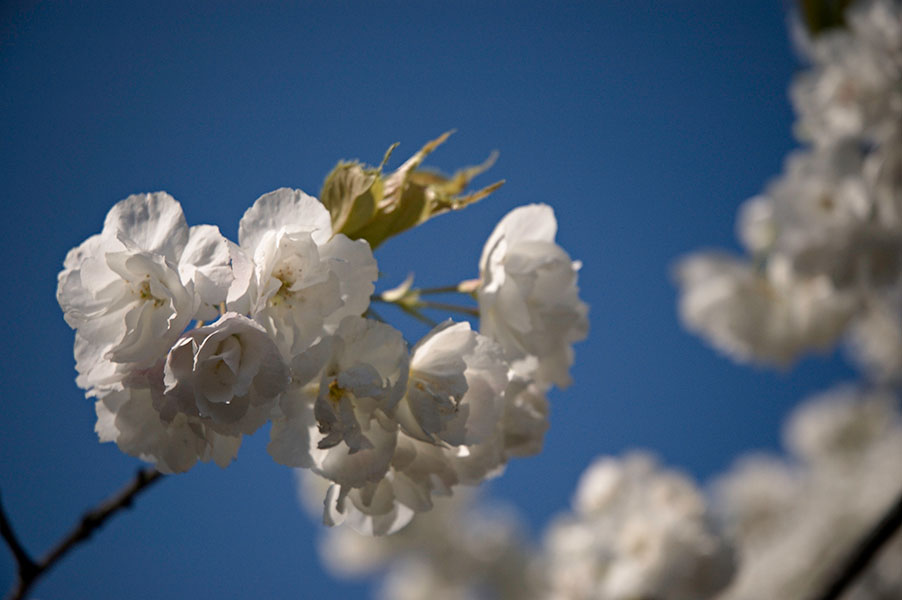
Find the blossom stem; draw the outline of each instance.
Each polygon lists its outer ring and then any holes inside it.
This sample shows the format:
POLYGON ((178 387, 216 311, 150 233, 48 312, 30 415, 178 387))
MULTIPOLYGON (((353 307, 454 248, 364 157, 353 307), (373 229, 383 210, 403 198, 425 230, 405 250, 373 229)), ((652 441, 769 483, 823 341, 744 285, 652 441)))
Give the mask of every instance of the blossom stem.
POLYGON ((419 310, 415 309, 403 304, 398 304, 399 308, 404 312, 414 318, 430 326, 431 327, 435 327, 438 323, 432 319, 422 314, 419 310))
POLYGON ((902 493, 879 522, 860 540, 858 544, 847 557, 841 568, 837 570, 834 577, 819 595, 813 597, 814 600, 838 600, 846 589, 851 585, 870 563, 883 546, 902 526, 902 493))
POLYGON ((460 289, 460 284, 455 284, 455 285, 435 287, 429 288, 421 288, 416 291, 421 295, 431 295, 453 293, 463 293, 460 289))
POLYGON ((406 302, 402 300, 390 300, 381 295, 375 295, 371 297, 371 301, 393 304, 409 315, 425 323, 435 326, 437 322, 423 315, 419 310, 421 308, 426 308, 464 314, 474 317, 479 317, 479 311, 475 308, 439 302, 429 301, 418 299, 413 303, 406 302))
MULTIPOLYGON (((381 295, 375 295, 371 297, 371 301, 395 305, 406 314, 434 328, 438 323, 420 312, 418 308, 426 306, 431 303, 418 300, 413 306, 409 303, 403 301, 387 299, 381 295)), ((372 311, 371 307, 368 311, 372 311)))
POLYGON ((426 308, 460 313, 475 317, 479 317, 479 312, 476 308, 460 306, 451 304, 428 301, 421 301, 420 305, 426 308))
POLYGON ((114 514, 120 510, 131 506, 135 497, 161 478, 163 474, 152 468, 139 469, 132 481, 117 493, 83 515, 79 523, 40 560, 33 561, 16 536, 1 504, 0 507, 0 532, 13 553, 18 566, 17 580, 7 597, 8 600, 22 600, 34 584, 62 558, 77 545, 86 540, 114 514))

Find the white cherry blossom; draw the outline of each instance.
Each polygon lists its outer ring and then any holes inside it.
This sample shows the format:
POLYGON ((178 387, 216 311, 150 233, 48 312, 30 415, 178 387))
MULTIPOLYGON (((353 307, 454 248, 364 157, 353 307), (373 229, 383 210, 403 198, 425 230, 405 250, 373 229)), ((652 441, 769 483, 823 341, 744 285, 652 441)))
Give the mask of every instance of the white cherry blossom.
POLYGON ((864 393, 853 386, 840 386, 808 400, 796 409, 787 423, 784 434, 786 445, 795 457, 820 469, 839 468, 848 468, 862 461, 862 455, 872 452, 882 439, 901 433, 898 415, 897 399, 890 393, 883 391, 864 393))
POLYGON ((252 434, 277 411, 279 396, 286 390, 289 380, 288 368, 271 338, 261 326, 246 317, 233 313, 227 313, 213 324, 191 330, 178 340, 169 353, 164 370, 164 394, 159 406, 163 420, 170 420, 178 412, 200 419, 211 429, 225 435, 252 434))
POLYGON ((803 40, 803 50, 812 63, 792 84, 791 94, 798 117, 796 132, 808 146, 789 155, 782 174, 740 209, 737 226, 740 239, 751 256, 747 261, 707 252, 684 259, 679 268, 680 313, 686 325, 735 358, 785 365, 807 350, 828 350, 843 339, 870 377, 883 381, 897 380, 902 369, 902 195, 902 41, 902 5, 896 0, 864 0, 850 4, 843 25, 803 40))
POLYGON ((579 297, 576 277, 581 263, 572 261, 564 250, 554 242, 557 225, 552 209, 548 205, 536 204, 516 208, 500 221, 486 243, 479 262, 480 284, 477 291, 480 316, 480 332, 501 343, 510 360, 517 361, 533 357, 537 359, 536 372, 530 374, 539 384, 565 387, 570 383, 569 368, 573 361, 572 344, 585 338, 588 331, 587 306, 579 297))
POLYGON ((239 230, 240 251, 233 248, 232 252, 241 267, 242 279, 237 279, 229 294, 230 308, 237 310, 245 309, 276 338, 287 359, 303 351, 324 334, 333 332, 344 317, 360 315, 367 309, 378 269, 368 244, 363 240, 352 241, 342 234, 333 235, 328 211, 314 198, 300 191, 283 188, 260 197, 241 219, 239 230), (249 258, 253 263, 253 273, 245 267, 249 258))
POLYGON ((224 300, 230 280, 228 257, 215 250, 222 247, 222 239, 215 227, 188 228, 179 203, 166 193, 131 196, 116 204, 107 215, 102 232, 89 238, 68 254, 58 278, 57 297, 68 324, 76 330, 76 354, 79 385, 85 388, 116 385, 129 370, 150 367, 160 359, 198 313, 203 304, 224 300), (195 284, 203 291, 199 296, 195 284))
MULTIPOLYGON (((500 366, 494 343, 479 335, 473 355, 465 355, 468 363, 466 377, 470 385, 460 402, 460 407, 471 407, 461 433, 453 440, 449 434, 455 430, 445 431, 436 441, 424 435, 412 436, 407 433, 412 427, 405 427, 404 406, 408 398, 403 399, 397 411, 403 428, 399 432, 390 465, 384 479, 378 483, 378 494, 374 493, 377 483, 366 484, 370 489, 351 492, 354 503, 345 503, 343 510, 354 519, 345 520, 357 531, 380 534, 403 527, 414 515, 432 509, 435 498, 455 494, 463 486, 474 486, 501 473, 510 457, 533 455, 541 449, 543 436, 548 427, 546 398, 543 392, 531 382, 515 378, 511 383, 500 366), (368 498, 379 498, 379 503, 368 498)), ((470 331, 459 324, 437 328, 430 340, 440 340, 443 331, 457 336, 470 331)), ((408 394, 415 379, 424 375, 412 366, 408 394)), ((425 344, 417 350, 429 349, 429 344, 425 344)), ((423 361, 435 367, 436 363, 423 361)))
POLYGON ((737 236, 748 252, 755 257, 765 254, 772 249, 778 235, 778 225, 775 218, 773 201, 770 197, 762 195, 751 198, 741 205, 737 219, 736 228, 737 236))
MULTIPOLYGON (((406 381, 406 393, 394 409, 380 409, 371 403, 361 414, 352 395, 347 398, 348 413, 341 413, 341 384, 328 373, 341 371, 339 367, 325 368, 300 392, 282 400, 286 418, 274 420, 270 449, 277 461, 308 468, 334 482, 326 495, 324 521, 330 525, 342 523, 371 535, 389 534, 405 526, 415 513, 431 510, 435 495, 450 495, 458 484, 475 484, 500 471, 508 457, 536 451, 548 422, 543 393, 523 380, 512 386, 508 379, 508 366, 497 343, 470 330, 468 323, 448 323, 436 327, 415 348, 406 381), (332 389, 328 405, 323 401, 323 389, 332 389), (505 426, 507 415, 513 424, 508 438, 505 426), (508 455, 505 445, 509 439, 513 449, 508 455), (350 427, 339 424, 347 417, 350 427), (368 431, 360 423, 370 423, 368 431)), ((310 361, 303 362, 304 353, 295 362, 296 380, 303 381, 321 363, 334 362, 335 349, 327 346, 340 343, 353 321, 344 321, 334 337, 312 346, 310 361)))
POLYGON ((419 440, 434 443, 441 441, 454 446, 469 445, 483 441, 493 433, 504 408, 503 394, 508 382, 508 365, 503 358, 503 351, 497 343, 471 330, 468 322, 454 323, 447 321, 427 334, 413 349, 406 393, 398 408, 397 414, 405 433, 419 440))
POLYGON ((772 537, 790 525, 792 507, 801 501, 804 490, 802 473, 795 465, 791 465, 776 457, 764 454, 754 453, 739 458, 731 469, 729 474, 718 479, 713 487, 715 500, 715 509, 720 520, 726 523, 727 533, 733 538, 740 538, 745 546, 767 545, 772 537))
POLYGON ((395 408, 406 388, 409 361, 406 345, 400 333, 389 325, 357 317, 346 317, 333 335, 323 339, 306 352, 297 356, 291 366, 295 383, 282 400, 283 416, 273 420, 269 450, 275 461, 291 466, 307 467, 336 483, 342 490, 342 499, 353 489, 379 482, 387 472, 396 444, 398 423, 393 419, 395 408))
POLYGON ((549 405, 546 395, 539 387, 530 381, 514 377, 509 384, 505 392, 505 402, 504 413, 500 426, 505 457, 526 457, 538 454, 543 446, 545 433, 549 427, 548 415, 549 405))
POLYGON ((183 413, 177 413, 167 420, 163 420, 155 405, 162 393, 161 365, 143 375, 133 376, 127 385, 118 389, 103 391, 96 402, 97 423, 95 428, 101 442, 115 442, 121 451, 154 464, 156 469, 165 473, 175 473, 187 471, 199 460, 204 461, 214 460, 221 468, 227 466, 236 455, 241 443, 241 436, 221 435, 201 421, 183 413))
POLYGON ((201 301, 201 308, 195 317, 200 320, 211 320, 218 317, 221 304, 225 302, 234 278, 229 247, 230 242, 220 234, 218 227, 210 225, 200 225, 189 228, 189 238, 183 251, 179 263, 179 270, 182 280, 192 282, 196 292, 201 301))
POLYGON ((259 325, 242 316, 231 313, 211 325, 190 330, 175 344, 168 355, 150 368, 133 370, 115 387, 92 391, 98 398, 96 405, 98 420, 96 429, 102 441, 115 441, 122 451, 153 463, 162 472, 182 472, 188 470, 199 460, 213 460, 223 468, 234 458, 241 443, 241 435, 253 433, 278 411, 278 399, 288 382, 288 371, 275 344, 259 325))

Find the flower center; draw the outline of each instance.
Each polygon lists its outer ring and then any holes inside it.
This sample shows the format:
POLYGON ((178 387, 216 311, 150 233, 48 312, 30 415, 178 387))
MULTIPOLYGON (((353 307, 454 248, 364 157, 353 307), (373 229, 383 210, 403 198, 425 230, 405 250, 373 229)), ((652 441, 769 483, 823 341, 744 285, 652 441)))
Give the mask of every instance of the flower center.
POLYGON ((329 384, 328 389, 328 398, 331 403, 337 407, 340 401, 345 394, 345 390, 338 385, 337 379, 333 379, 329 384))
POLYGON ((132 291, 143 301, 151 301, 155 307, 159 307, 165 304, 163 300, 154 296, 151 290, 149 279, 149 275, 145 275, 145 279, 138 284, 137 289, 132 291))
POLYGON ((296 269, 289 265, 284 265, 273 273, 273 277, 282 283, 279 288, 270 300, 272 306, 278 306, 284 303, 290 308, 291 302, 295 297, 295 293, 292 289, 296 282, 300 273, 300 269, 296 269))

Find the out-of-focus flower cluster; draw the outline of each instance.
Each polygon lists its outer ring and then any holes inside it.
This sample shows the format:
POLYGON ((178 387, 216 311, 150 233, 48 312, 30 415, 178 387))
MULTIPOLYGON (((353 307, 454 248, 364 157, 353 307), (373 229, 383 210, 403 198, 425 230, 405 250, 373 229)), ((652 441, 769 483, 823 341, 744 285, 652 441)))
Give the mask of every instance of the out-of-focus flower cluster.
MULTIPOLYGON (((478 278, 460 290, 477 298, 480 332, 465 322, 443 321, 409 349, 399 329, 369 316, 378 270, 371 246, 445 211, 460 208, 491 192, 497 185, 468 196, 458 195, 470 179, 488 165, 469 169, 449 178, 415 168, 445 135, 424 148, 392 174, 341 163, 326 181, 323 202, 298 190, 280 189, 260 197, 240 220, 237 243, 226 239, 214 225, 188 226, 179 203, 165 192, 131 196, 112 207, 100 232, 69 252, 59 276, 57 298, 75 335, 77 382, 96 401, 98 437, 166 472, 185 472, 200 460, 226 466, 237 454, 242 438, 271 422, 270 454, 278 463, 309 469, 326 480, 324 520, 331 524, 346 520, 356 529, 372 534, 392 533, 460 483, 474 485, 499 472, 510 457, 537 453, 548 425, 546 392, 552 384, 567 385, 573 345, 588 333, 587 308, 577 294, 577 264, 555 243, 556 223, 551 207, 536 204, 515 209, 500 222, 483 251, 478 278)), ((394 300, 416 312, 416 291, 409 287, 394 300)))
POLYGON ((787 157, 784 173, 769 184, 763 193, 747 201, 740 211, 736 231, 748 255, 739 257, 723 252, 701 252, 683 259, 676 270, 681 289, 680 314, 688 327, 737 360, 788 365, 804 352, 827 349, 846 338, 854 355, 877 380, 898 380, 902 374, 902 77, 902 4, 897 0, 868 0, 852 4, 846 16, 847 28, 831 29, 801 44, 811 66, 794 80, 790 92, 797 116, 796 134, 808 146, 787 157))
POLYGON ((583 474, 573 500, 573 512, 554 521, 545 536, 545 561, 549 591, 546 597, 553 600, 629 600, 637 598, 653 598, 659 600, 687 600, 710 597, 728 584, 734 571, 732 550, 712 520, 704 496, 691 480, 678 473, 661 469, 649 455, 631 454, 622 459, 598 458, 583 474))
MULTIPOLYGON (((787 420, 784 435, 788 456, 783 457, 754 453, 741 458, 712 484, 710 500, 684 476, 660 469, 648 455, 633 454, 621 459, 599 458, 584 473, 574 497, 574 512, 553 522, 545 536, 543 555, 537 560, 545 566, 546 596, 556 600, 653 598, 659 600, 710 598, 718 600, 804 599, 823 589, 853 548, 902 493, 902 417, 897 396, 889 390, 867 391, 851 385, 840 386, 804 402, 787 420)), ((857 600, 887 600, 902 597, 902 539, 897 535, 845 597, 857 600)))
MULTIPOLYGON (((783 458, 761 454, 745 457, 714 484, 715 503, 738 553, 740 568, 732 584, 718 600, 750 600, 762 598, 806 598, 823 588, 850 551, 886 512, 902 491, 902 424, 897 396, 887 391, 866 391, 849 386, 839 387, 803 403, 789 419, 783 435, 790 456, 783 458)), ((896 535, 843 598, 858 600, 886 600, 902 597, 902 537, 896 535)))

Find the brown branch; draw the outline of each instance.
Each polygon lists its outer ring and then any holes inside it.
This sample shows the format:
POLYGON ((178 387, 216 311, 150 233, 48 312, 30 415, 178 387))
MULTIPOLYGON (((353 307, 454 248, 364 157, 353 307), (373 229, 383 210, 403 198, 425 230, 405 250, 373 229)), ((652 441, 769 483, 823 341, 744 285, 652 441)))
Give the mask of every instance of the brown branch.
POLYGON ((79 523, 42 558, 36 562, 30 557, 14 533, 6 515, 0 505, 0 532, 12 551, 18 565, 18 575, 16 583, 8 595, 8 600, 22 600, 36 581, 48 571, 75 546, 89 538, 98 529, 115 513, 131 506, 135 497, 164 475, 152 468, 138 470, 134 479, 117 493, 83 515, 79 523))
POLYGON ((19 541, 6 514, 0 500, 0 533, 8 545, 17 563, 19 578, 21 579, 34 577, 38 567, 19 541))
POLYGON ((902 526, 902 493, 879 522, 862 538, 843 564, 836 572, 834 577, 824 589, 820 595, 814 596, 814 600, 838 600, 844 592, 861 574, 880 550, 902 526))

